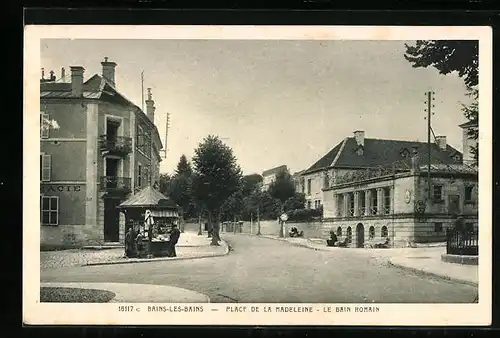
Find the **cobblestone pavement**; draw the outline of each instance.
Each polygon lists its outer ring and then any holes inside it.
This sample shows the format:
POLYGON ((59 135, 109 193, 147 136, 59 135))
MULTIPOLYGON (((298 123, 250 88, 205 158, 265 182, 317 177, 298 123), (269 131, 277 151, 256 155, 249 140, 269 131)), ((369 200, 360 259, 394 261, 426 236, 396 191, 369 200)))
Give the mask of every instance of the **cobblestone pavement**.
MULTIPOLYGON (((40 269, 42 270, 69 267, 80 266, 89 264, 111 262, 120 260, 124 260, 124 248, 112 248, 114 249, 94 250, 89 249, 73 250, 49 251, 44 251, 40 253, 40 269)), ((194 258, 202 256, 208 256, 212 255, 216 256, 224 253, 225 247, 195 246, 183 246, 179 247, 176 247, 177 259, 182 258, 194 258)), ((175 258, 170 259, 175 261, 175 258)))
POLYGON ((247 302, 264 303, 352 303, 473 303, 477 292, 477 287, 457 283, 406 271, 390 266, 379 261, 376 255, 363 255, 354 250, 340 250, 329 252, 296 246, 285 242, 252 236, 232 235, 226 234, 221 237, 234 249, 228 256, 195 260, 181 260, 169 262, 150 262, 142 264, 111 265, 61 268, 41 271, 41 282, 104 282, 170 285, 188 289, 207 294, 213 303, 247 302))

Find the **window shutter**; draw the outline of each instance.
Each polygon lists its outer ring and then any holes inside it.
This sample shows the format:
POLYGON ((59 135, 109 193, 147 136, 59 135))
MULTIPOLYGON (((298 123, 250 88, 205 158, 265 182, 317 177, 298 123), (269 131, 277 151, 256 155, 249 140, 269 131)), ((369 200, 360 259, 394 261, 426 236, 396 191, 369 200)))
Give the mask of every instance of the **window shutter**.
POLYGON ((41 180, 45 182, 51 180, 51 155, 43 154, 42 157, 42 175, 41 180))
POLYGON ((41 113, 41 138, 49 138, 50 132, 50 124, 49 122, 50 118, 49 114, 42 112, 41 113))
POLYGON ((53 196, 52 198, 51 196, 50 207, 51 213, 50 217, 50 221, 51 225, 58 225, 59 207, 59 197, 55 196, 53 196))

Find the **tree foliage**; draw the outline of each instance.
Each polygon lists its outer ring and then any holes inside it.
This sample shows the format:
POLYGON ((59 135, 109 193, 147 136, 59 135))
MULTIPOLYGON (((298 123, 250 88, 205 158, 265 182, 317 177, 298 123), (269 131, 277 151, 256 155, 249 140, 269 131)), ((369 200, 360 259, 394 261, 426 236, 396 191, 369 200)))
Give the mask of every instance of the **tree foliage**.
POLYGON ((285 212, 289 212, 293 210, 297 210, 304 209, 306 201, 305 194, 301 193, 295 193, 295 194, 287 199, 284 204, 284 210, 285 212))
POLYGON ((291 197, 295 196, 295 184, 292 177, 288 171, 284 170, 279 172, 276 176, 275 180, 271 183, 268 190, 271 196, 279 200, 283 204, 291 197))
POLYGON ((192 185, 192 190, 193 196, 207 211, 212 228, 214 232, 212 238, 212 244, 217 246, 219 238, 219 232, 220 210, 222 206, 227 199, 241 188, 241 181, 242 177, 241 170, 231 149, 226 145, 216 136, 208 135, 199 145, 195 152, 193 159, 194 171, 192 185))
POLYGON ((258 189, 263 180, 262 176, 258 174, 249 174, 251 175, 247 175, 243 176, 242 183, 242 192, 243 196, 248 196, 252 194, 256 189, 258 189))
MULTIPOLYGON (((468 104, 462 104, 462 111, 464 115, 468 120, 478 122, 479 115, 478 104, 478 87, 479 45, 477 40, 417 40, 415 45, 411 45, 405 44, 406 48, 405 59, 409 61, 415 68, 421 67, 425 68, 431 66, 438 70, 440 74, 449 74, 455 72, 462 78, 467 88, 467 95, 472 99, 472 103, 468 104)), ((467 132, 467 136, 474 140, 478 139, 478 128, 470 128, 467 132)), ((470 149, 476 166, 478 162, 478 146, 477 145, 470 149)))
POLYGON ((463 79, 467 87, 475 87, 478 83, 478 49, 479 45, 477 40, 417 40, 414 46, 405 44, 406 48, 405 59, 409 61, 415 68, 431 66, 435 68, 442 74, 446 75, 456 71, 459 77, 463 79))

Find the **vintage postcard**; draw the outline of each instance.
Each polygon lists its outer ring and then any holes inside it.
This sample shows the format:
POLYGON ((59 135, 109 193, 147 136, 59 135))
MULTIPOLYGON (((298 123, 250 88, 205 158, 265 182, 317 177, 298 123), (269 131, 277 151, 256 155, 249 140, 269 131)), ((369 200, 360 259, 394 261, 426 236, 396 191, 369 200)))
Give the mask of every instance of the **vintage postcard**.
POLYGON ((491 210, 492 33, 490 27, 271 26, 30 26, 25 26, 23 312, 24 324, 306 325, 488 325, 491 320, 491 210))

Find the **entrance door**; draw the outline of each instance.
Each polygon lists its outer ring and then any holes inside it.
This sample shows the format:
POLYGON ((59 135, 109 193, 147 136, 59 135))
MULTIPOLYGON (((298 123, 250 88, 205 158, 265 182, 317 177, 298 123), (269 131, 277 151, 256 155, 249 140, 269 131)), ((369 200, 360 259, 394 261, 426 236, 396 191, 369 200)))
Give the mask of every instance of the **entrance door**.
POLYGON ((118 199, 104 198, 104 238, 105 242, 119 242, 119 212, 117 208, 119 201, 118 199))
POLYGON ((360 248, 364 246, 364 228, 363 224, 359 223, 356 228, 356 234, 357 240, 356 238, 357 247, 360 248))

